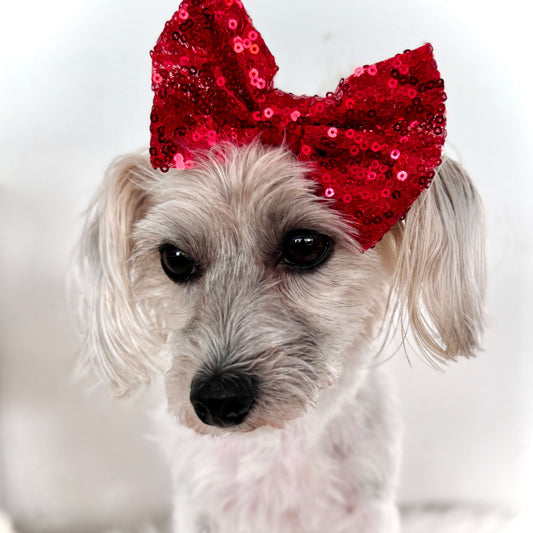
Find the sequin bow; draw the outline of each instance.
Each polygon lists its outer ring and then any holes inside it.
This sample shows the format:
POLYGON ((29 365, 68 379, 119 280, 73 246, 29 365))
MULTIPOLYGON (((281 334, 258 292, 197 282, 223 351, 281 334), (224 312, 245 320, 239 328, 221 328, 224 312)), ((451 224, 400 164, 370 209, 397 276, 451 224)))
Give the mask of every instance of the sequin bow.
POLYGON ((317 193, 331 199, 333 206, 345 214, 357 230, 357 239, 365 250, 373 246, 404 215, 415 200, 430 183, 439 164, 445 136, 445 94, 430 43, 369 66, 358 67, 347 79, 342 79, 335 91, 320 97, 297 96, 274 88, 273 79, 278 69, 274 59, 239 0, 185 0, 165 27, 153 51, 152 87, 155 93, 151 118, 151 163, 160 170, 193 168, 197 148, 208 148, 223 140, 245 145, 259 136, 262 143, 275 146, 285 145, 302 161, 312 163, 310 177, 318 182, 317 193))

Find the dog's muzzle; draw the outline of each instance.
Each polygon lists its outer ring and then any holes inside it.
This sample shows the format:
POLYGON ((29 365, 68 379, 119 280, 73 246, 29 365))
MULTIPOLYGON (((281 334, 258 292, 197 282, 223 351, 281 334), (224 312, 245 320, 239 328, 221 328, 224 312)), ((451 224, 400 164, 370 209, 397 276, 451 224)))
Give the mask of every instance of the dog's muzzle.
POLYGON ((228 427, 235 426, 243 422, 254 404, 254 388, 252 379, 247 375, 232 374, 217 374, 208 378, 203 377, 193 380, 191 387, 190 401, 198 417, 204 424, 222 427, 228 427))

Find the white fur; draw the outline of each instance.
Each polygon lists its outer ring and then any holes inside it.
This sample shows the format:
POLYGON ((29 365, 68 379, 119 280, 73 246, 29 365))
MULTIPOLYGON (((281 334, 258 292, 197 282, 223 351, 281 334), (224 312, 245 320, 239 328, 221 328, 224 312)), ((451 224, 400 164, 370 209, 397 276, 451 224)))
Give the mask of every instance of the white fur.
POLYGON ((391 331, 399 324, 404 336, 409 327, 422 354, 436 362, 472 354, 479 346, 484 285, 484 265, 481 209, 478 195, 465 173, 449 159, 443 163, 431 187, 415 203, 405 220, 398 223, 375 248, 362 253, 342 216, 313 194, 313 182, 306 177, 307 169, 283 148, 270 149, 256 143, 244 148, 225 146, 204 155, 193 170, 162 173, 151 168, 147 154, 133 154, 115 162, 91 206, 80 250, 82 300, 81 313, 85 331, 85 357, 111 385, 116 394, 126 394, 161 371, 165 376, 167 403, 159 418, 161 440, 172 470, 175 491, 174 532, 179 533, 394 533, 400 530, 395 499, 400 451, 400 426, 394 396, 383 367, 375 363, 380 330, 391 331), (252 374, 259 384, 255 405, 243 424, 224 430, 201 423, 189 402, 191 382, 198 373, 212 370, 252 374), (295 228, 311 228, 330 236, 334 242, 333 254, 317 271, 303 274, 290 271, 276 260, 283 234, 295 228), (158 248, 168 242, 186 251, 202 265, 202 276, 192 283, 174 284, 161 270, 158 248))

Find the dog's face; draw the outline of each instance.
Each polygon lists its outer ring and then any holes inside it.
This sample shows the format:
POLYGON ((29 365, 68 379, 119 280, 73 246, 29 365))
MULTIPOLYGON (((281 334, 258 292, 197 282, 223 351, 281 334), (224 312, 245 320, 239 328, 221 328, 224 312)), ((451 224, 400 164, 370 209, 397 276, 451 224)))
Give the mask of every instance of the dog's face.
POLYGON ((428 358, 447 359, 474 351, 481 328, 484 265, 480 203, 471 182, 456 164, 446 161, 427 194, 414 203, 406 220, 397 224, 374 249, 362 253, 352 229, 338 212, 315 195, 307 169, 283 148, 265 148, 257 143, 247 147, 225 147, 223 158, 213 151, 191 170, 162 172, 152 169, 147 155, 130 155, 115 162, 94 201, 80 247, 81 271, 84 277, 82 315, 86 328, 86 354, 120 394, 128 392, 161 370, 165 375, 169 408, 181 422, 199 432, 249 431, 261 426, 281 427, 317 403, 327 388, 342 380, 342 387, 353 389, 372 355, 366 348, 387 307, 410 324, 416 344, 428 358))
POLYGON ((171 171, 151 185, 149 206, 134 227, 132 263, 138 300, 148 302, 166 336, 166 351, 170 367, 165 377, 170 409, 181 421, 200 432, 225 431, 248 431, 263 425, 279 427, 301 414, 317 401, 321 391, 335 382, 344 368, 346 351, 354 344, 366 342, 375 320, 385 277, 375 252, 362 254, 343 219, 315 195, 305 168, 283 150, 266 150, 257 145, 240 152, 229 151, 223 161, 209 160, 192 171, 171 171))

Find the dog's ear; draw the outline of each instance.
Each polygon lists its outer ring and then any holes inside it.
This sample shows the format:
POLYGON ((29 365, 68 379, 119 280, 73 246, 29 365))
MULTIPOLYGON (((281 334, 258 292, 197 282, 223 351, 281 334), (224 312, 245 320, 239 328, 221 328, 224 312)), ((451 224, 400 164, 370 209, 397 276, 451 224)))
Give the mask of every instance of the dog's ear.
POLYGON ((412 206, 405 219, 397 225, 391 233, 396 245, 392 265, 393 270, 389 306, 400 318, 404 335, 407 321, 416 343, 423 354, 431 360, 442 361, 455 358, 460 355, 470 356, 478 349, 483 323, 483 306, 485 287, 485 263, 483 210, 479 195, 467 174, 455 161, 445 158, 431 185, 412 206))
POLYGON ((155 345, 154 328, 136 295, 132 283, 131 259, 132 245, 132 229, 150 206, 150 190, 159 178, 159 173, 151 168, 148 155, 134 154, 119 158, 112 163, 99 190, 93 199, 88 211, 84 229, 78 250, 78 282, 80 294, 80 321, 84 336, 83 363, 91 363, 102 377, 110 383, 115 395, 122 395, 135 389, 139 384, 146 383, 158 369, 157 351, 149 349, 155 345))

